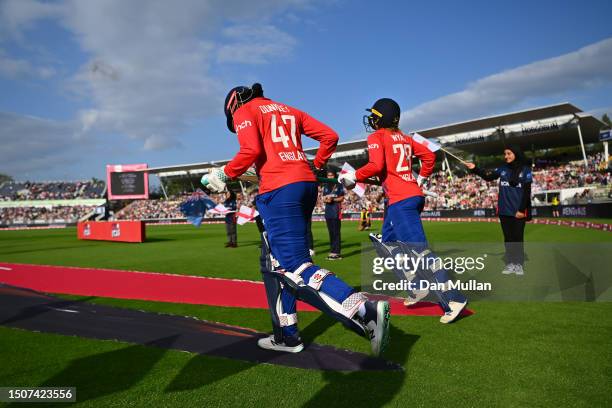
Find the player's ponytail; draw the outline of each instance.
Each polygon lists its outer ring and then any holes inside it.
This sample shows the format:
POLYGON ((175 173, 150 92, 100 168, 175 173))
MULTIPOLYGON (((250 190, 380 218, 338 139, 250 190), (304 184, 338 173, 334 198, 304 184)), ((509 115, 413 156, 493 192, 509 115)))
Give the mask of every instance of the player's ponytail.
POLYGON ((254 98, 259 97, 264 97, 262 85, 259 83, 254 83, 251 88, 252 92, 252 97, 254 98))

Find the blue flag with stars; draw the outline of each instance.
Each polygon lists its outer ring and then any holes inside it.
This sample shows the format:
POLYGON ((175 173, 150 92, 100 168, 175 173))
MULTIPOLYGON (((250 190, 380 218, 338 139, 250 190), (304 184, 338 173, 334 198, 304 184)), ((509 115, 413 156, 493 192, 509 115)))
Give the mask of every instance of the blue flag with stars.
POLYGON ((201 224, 205 214, 207 211, 214 208, 216 204, 209 196, 200 189, 197 189, 191 196, 187 198, 187 200, 180 204, 180 210, 187 220, 198 228, 201 224))

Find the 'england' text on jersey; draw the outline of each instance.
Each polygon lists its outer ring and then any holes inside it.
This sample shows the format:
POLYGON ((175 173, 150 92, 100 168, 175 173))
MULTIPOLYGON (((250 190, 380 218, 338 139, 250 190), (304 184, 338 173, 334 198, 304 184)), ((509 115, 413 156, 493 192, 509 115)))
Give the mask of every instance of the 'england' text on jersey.
POLYGON ((282 161, 307 161, 306 155, 299 151, 291 151, 287 152, 280 152, 278 153, 279 157, 282 161))
POLYGON ((276 111, 286 113, 290 112, 290 110, 286 106, 273 103, 273 104, 262 105, 258 106, 258 107, 262 113, 268 113, 276 111))

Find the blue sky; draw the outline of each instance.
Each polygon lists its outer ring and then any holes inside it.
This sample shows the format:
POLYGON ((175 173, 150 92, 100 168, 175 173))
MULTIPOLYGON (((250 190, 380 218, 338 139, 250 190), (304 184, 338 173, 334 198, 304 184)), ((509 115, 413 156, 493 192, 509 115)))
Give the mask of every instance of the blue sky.
POLYGON ((612 111, 612 3, 607 1, 457 2, 262 0, 257 2, 238 0, 64 1, 0 0, 0 171, 19 179, 52 180, 103 177, 106 163, 144 163, 155 166, 231 158, 238 148, 237 139, 225 129, 222 102, 229 87, 261 81, 267 96, 309 112, 336 129, 344 142, 366 136, 360 122, 365 108, 381 97, 395 98, 403 109, 402 128, 413 130, 567 100, 597 115, 612 111))

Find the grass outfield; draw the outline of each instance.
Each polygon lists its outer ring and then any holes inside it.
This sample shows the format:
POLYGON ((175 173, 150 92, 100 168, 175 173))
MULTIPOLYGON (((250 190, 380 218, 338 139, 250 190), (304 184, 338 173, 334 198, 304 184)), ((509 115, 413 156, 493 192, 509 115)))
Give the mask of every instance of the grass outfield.
MULTIPOLYGON (((431 317, 393 317, 390 347, 385 357, 404 365, 405 372, 373 373, 335 373, 311 371, 222 359, 109 341, 102 341, 0 328, 0 386, 76 385, 78 400, 88 405, 103 406, 167 406, 171 404, 183 406, 392 406, 448 404, 455 406, 611 406, 609 387, 612 367, 612 303, 511 303, 473 302, 470 306, 477 314, 446 327, 431 317)), ((146 231, 150 242, 139 244, 76 241, 75 230, 0 231, 0 261, 137 270, 258 280, 258 237, 253 225, 238 228, 240 248, 224 250, 225 235, 223 225, 203 225, 199 230, 189 226, 152 226, 146 231)), ((191 316, 269 331, 269 319, 267 311, 97 298, 93 302, 191 316)), ((367 240, 366 233, 356 232, 354 223, 343 223, 343 261, 331 263, 324 260, 327 251, 325 223, 313 223, 318 261, 354 285, 358 285, 361 241, 367 240)), ((300 313, 300 323, 304 339, 368 353, 369 344, 319 313, 300 313)), ((495 242, 501 239, 500 225, 489 223, 450 223, 435 222, 425 224, 431 242, 495 242)), ((528 225, 525 240, 545 242, 612 242, 612 234, 600 231, 541 225, 528 225)))

